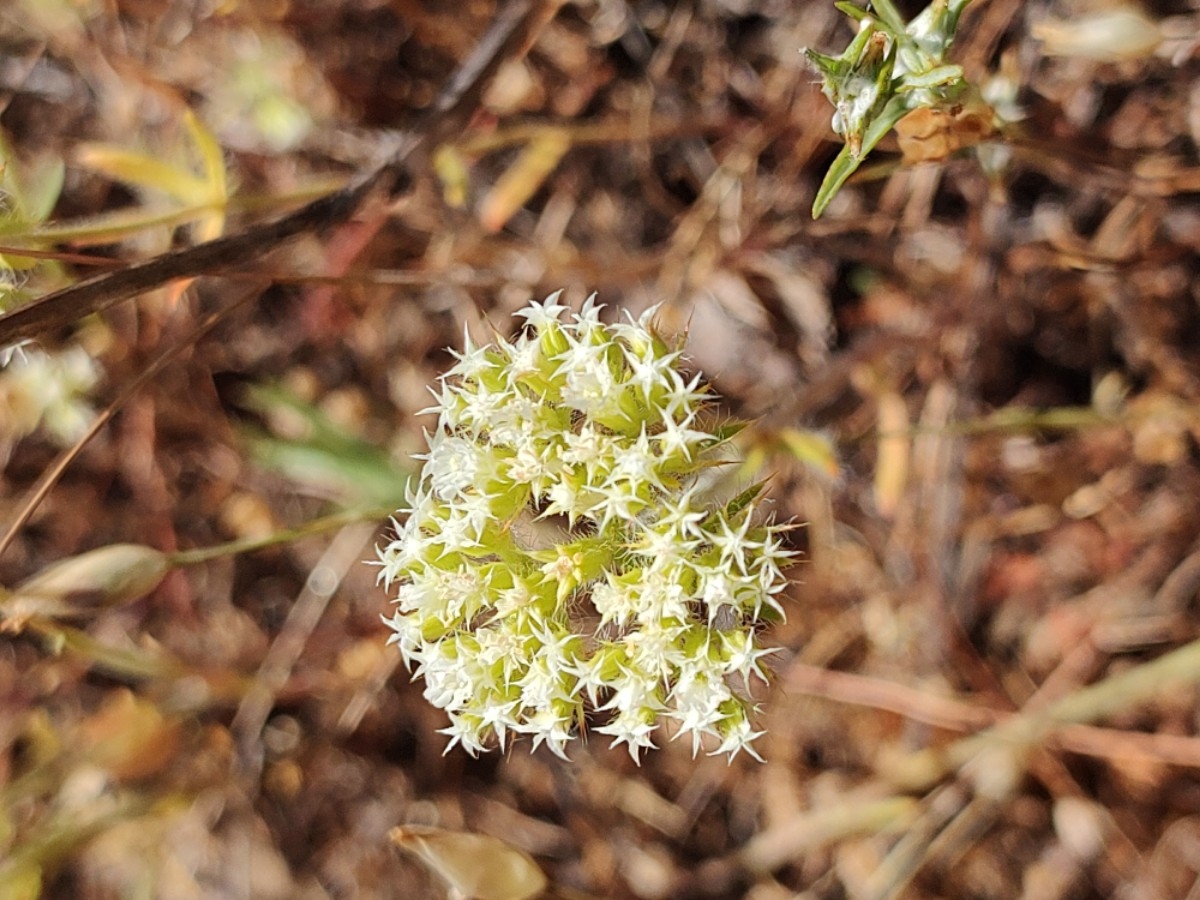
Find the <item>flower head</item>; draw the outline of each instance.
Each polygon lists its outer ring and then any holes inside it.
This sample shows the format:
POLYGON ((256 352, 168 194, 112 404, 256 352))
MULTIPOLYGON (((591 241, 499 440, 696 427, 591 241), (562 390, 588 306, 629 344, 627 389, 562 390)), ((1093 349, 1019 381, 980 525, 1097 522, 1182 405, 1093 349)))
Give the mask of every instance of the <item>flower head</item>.
POLYGON ((387 622, 407 666, 426 682, 425 697, 451 717, 445 732, 471 754, 524 733, 563 757, 589 713, 606 720, 595 728, 638 758, 664 720, 674 723, 674 737, 689 737, 696 753, 707 738, 718 753, 752 752, 754 704, 744 695, 747 681, 764 675, 758 636, 765 609, 778 613, 788 558, 776 526, 758 524, 745 494, 728 503, 705 499, 700 476, 724 458, 727 441, 702 426, 710 393, 680 371, 681 354, 655 332, 648 316, 612 325, 603 323, 593 298, 575 315, 555 295, 518 313, 527 328, 517 339, 490 347, 467 345, 443 379, 423 473, 396 538, 379 550, 382 583, 395 590, 395 612, 387 622))
POLYGON ((72 347, 54 354, 29 347, 0 350, 0 439, 18 440, 41 426, 58 444, 68 445, 80 438, 88 428, 94 414, 86 396, 100 379, 100 371, 95 361, 82 348, 72 347))

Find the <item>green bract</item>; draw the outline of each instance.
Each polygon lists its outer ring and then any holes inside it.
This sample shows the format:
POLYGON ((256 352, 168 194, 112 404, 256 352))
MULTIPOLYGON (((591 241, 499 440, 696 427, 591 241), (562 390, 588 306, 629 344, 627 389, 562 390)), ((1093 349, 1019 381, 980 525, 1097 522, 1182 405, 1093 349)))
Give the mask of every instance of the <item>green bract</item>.
POLYGON ((834 106, 832 129, 847 142, 819 187, 811 213, 818 218, 837 192, 868 154, 905 115, 919 108, 945 108, 962 99, 971 89, 960 66, 945 63, 961 14, 970 0, 936 0, 909 23, 905 23, 891 0, 871 0, 873 15, 849 2, 837 2, 836 7, 857 22, 858 34, 838 58, 805 49, 805 56, 822 77, 822 90, 834 106))
POLYGON ((584 722, 586 705, 607 721, 595 729, 626 745, 636 761, 663 717, 675 721, 677 735, 690 734, 696 753, 705 734, 714 738, 717 753, 751 750, 753 706, 740 690, 752 675, 763 676, 756 630, 766 609, 778 611, 787 558, 777 526, 754 524, 753 491, 723 505, 703 500, 705 484, 728 444, 699 421, 709 396, 697 377, 689 380, 679 370, 680 355, 653 332, 648 314, 637 321, 604 325, 592 298, 565 322, 557 294, 520 312, 529 328, 513 342, 484 348, 468 344, 443 379, 423 474, 396 539, 380 550, 381 580, 396 589, 396 613, 387 621, 406 664, 425 680, 427 700, 449 712, 451 741, 476 754, 494 739, 502 749, 510 734, 528 734, 561 756, 584 722))

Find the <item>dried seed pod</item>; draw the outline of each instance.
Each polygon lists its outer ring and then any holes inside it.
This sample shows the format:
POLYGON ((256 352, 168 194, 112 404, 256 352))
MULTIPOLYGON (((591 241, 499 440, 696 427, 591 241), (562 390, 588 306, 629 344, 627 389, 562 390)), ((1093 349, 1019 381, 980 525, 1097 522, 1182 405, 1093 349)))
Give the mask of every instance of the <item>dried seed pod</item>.
POLYGON ((0 615, 10 627, 33 616, 60 617, 85 614, 91 610, 131 602, 147 594, 159 585, 173 565, 167 555, 148 546, 132 544, 113 544, 56 562, 31 577, 5 595, 0 595, 0 615))

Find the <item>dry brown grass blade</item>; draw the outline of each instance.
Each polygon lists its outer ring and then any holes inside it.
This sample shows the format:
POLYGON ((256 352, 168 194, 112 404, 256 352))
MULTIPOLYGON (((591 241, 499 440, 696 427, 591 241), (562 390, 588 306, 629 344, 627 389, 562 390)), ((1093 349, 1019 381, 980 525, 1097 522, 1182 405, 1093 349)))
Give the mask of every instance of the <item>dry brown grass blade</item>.
POLYGON ((487 900, 527 900, 542 893, 547 885, 547 878, 529 856, 501 839, 492 836, 417 825, 393 827, 388 837, 399 847, 415 855, 449 884, 454 895, 487 900))
MULTIPOLYGON (((784 681, 788 691, 819 697, 832 701, 886 711, 936 727, 959 732, 975 732, 1013 720, 1021 714, 935 694, 901 684, 848 672, 841 672, 794 661, 788 668, 784 681)), ((1097 758, 1125 760, 1200 768, 1200 738, 1182 735, 1154 734, 1081 724, 1065 724, 1047 735, 1048 742, 1057 748, 1097 758)))
POLYGON ((315 231, 344 220, 354 213, 369 194, 382 184, 387 171, 386 166, 359 178, 342 190, 312 202, 277 221, 253 226, 236 233, 178 251, 167 253, 113 272, 98 275, 39 298, 0 317, 0 345, 6 346, 37 338, 93 313, 99 312, 175 280, 196 277, 223 268, 250 262, 295 236, 315 231))

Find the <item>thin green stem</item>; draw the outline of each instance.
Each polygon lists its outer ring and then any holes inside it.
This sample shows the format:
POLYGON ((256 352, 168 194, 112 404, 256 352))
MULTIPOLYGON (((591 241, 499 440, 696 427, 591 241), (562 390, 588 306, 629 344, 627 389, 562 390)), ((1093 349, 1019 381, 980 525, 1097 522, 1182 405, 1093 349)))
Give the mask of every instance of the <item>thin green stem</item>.
POLYGON ((293 542, 308 537, 336 530, 347 525, 372 519, 382 519, 393 514, 392 508, 373 507, 347 510, 316 519, 295 528, 282 530, 263 537, 240 539, 212 546, 177 552, 169 555, 170 563, 174 566, 189 566, 219 558, 257 551, 270 547, 293 542))

